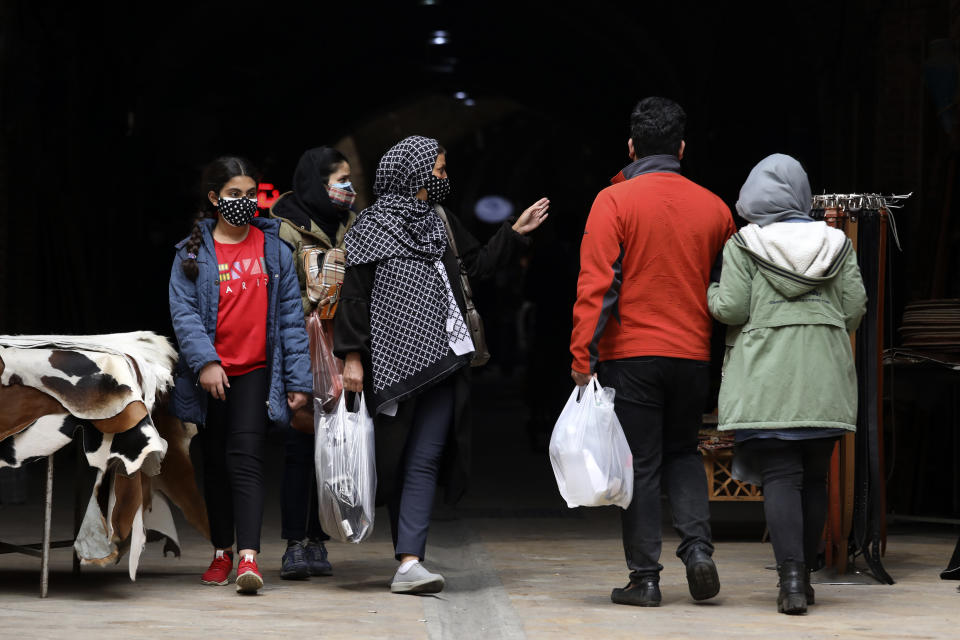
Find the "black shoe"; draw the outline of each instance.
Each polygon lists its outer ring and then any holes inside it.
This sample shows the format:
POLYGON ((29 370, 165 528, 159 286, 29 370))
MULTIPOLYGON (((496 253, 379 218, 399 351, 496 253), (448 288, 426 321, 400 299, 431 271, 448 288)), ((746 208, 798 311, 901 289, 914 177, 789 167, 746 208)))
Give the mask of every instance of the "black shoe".
POLYGON ((616 588, 612 590, 611 597, 612 602, 619 604, 648 607, 656 607, 660 605, 661 599, 661 593, 659 587, 659 575, 641 577, 637 582, 631 581, 625 588, 616 588))
POLYGON ((720 583, 717 569, 710 555, 700 547, 691 551, 686 561, 686 572, 689 590, 694 600, 699 601, 708 599, 718 595, 720 588, 720 583))
POLYGON ((305 554, 310 576, 328 576, 332 575, 332 565, 327 559, 328 553, 323 542, 310 540, 304 547, 305 554))
POLYGON ((806 569, 803 562, 791 561, 786 561, 777 567, 780 580, 777 603, 779 612, 790 615, 796 615, 805 614, 807 610, 806 586, 805 581, 806 569))
POLYGON ((297 541, 289 543, 287 549, 283 555, 280 577, 286 580, 301 580, 306 579, 310 576, 309 567, 304 548, 301 542, 297 541))
POLYGON ((809 569, 805 571, 805 593, 808 606, 809 605, 815 605, 815 592, 811 584, 810 578, 812 573, 809 569))

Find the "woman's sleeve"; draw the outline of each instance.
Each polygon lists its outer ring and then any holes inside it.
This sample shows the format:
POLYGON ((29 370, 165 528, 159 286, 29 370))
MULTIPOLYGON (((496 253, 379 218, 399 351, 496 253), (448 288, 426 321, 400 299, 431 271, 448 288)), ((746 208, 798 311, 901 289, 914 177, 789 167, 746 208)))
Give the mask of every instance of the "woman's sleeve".
POLYGON ((709 311, 718 321, 733 326, 742 325, 748 320, 751 300, 752 277, 747 267, 748 259, 734 242, 728 241, 724 247, 722 269, 719 282, 715 282, 710 285, 707 294, 709 311))
POLYGON ((359 265, 348 266, 345 272, 339 303, 334 319, 334 354, 344 360, 349 353, 358 352, 365 358, 370 355, 370 318, 369 307, 376 267, 376 262, 359 265))
POLYGON ((470 279, 488 279, 494 276, 497 271, 510 264, 521 251, 531 244, 532 240, 528 236, 520 234, 513 230, 510 222, 504 222, 498 231, 482 246, 453 214, 445 209, 461 259, 470 279))
POLYGON ((298 281, 292 253, 286 244, 280 242, 280 281, 278 295, 277 321, 279 325, 281 343, 283 354, 284 378, 284 391, 289 392, 298 392, 313 393, 313 384, 310 366, 309 341, 306 331, 298 281))
POLYGON ((846 258, 841 272, 842 284, 842 295, 841 304, 847 331, 852 332, 857 329, 866 310, 867 297, 862 277, 857 260, 856 252, 851 249, 846 258))
POLYGON ((185 363, 196 374, 208 363, 221 361, 204 327, 199 307, 197 288, 198 284, 188 278, 181 267, 182 259, 178 252, 173 262, 168 290, 169 302, 172 324, 185 363))
POLYGON ((290 226, 281 222, 279 234, 281 240, 288 245, 292 253, 301 296, 304 316, 310 315, 316 305, 310 301, 306 291, 306 275, 303 264, 303 236, 290 226))

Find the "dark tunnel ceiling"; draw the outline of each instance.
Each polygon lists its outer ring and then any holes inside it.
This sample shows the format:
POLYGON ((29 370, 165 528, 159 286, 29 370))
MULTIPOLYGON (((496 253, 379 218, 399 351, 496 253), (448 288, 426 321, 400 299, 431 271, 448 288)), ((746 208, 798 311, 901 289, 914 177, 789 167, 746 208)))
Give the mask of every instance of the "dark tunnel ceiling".
MULTIPOLYGON (((164 7, 137 21, 135 29, 104 29, 107 65, 118 67, 116 77, 133 100, 154 106, 211 108, 223 113, 250 105, 269 112, 288 110, 293 119, 335 117, 345 130, 421 93, 465 91, 470 97, 503 96, 558 117, 574 120, 594 118, 594 126, 607 127, 614 114, 623 130, 624 111, 642 94, 661 93, 693 105, 709 105, 708 115, 722 113, 726 119, 737 116, 731 101, 738 100, 745 118, 750 116, 750 103, 801 92, 830 64, 829 48, 811 46, 811 36, 819 26, 843 23, 842 3, 816 2, 771 14, 725 3, 672 3, 654 10, 645 3, 528 3, 444 2, 435 7, 409 0, 389 3, 276 3, 243 10, 243 5, 199 5, 171 20, 164 7), (447 34, 445 45, 430 44, 438 29, 447 34)), ((265 123, 266 130, 283 131, 282 122, 265 123)))
MULTIPOLYGON (((131 226, 155 256, 143 278, 164 281, 169 247, 186 233, 197 196, 200 167, 220 153, 248 154, 282 190, 287 188, 297 159, 304 149, 368 131, 421 104, 452 100, 461 91, 477 105, 459 133, 450 125, 451 170, 457 173, 454 199, 468 211, 470 195, 484 195, 496 179, 497 192, 525 199, 545 193, 555 199, 552 229, 575 240, 594 195, 624 163, 629 111, 638 98, 659 93, 679 100, 689 113, 684 173, 733 204, 747 171, 763 156, 774 151, 795 154, 805 162, 815 191, 865 188, 910 191, 914 185, 874 184, 871 163, 834 160, 845 144, 864 160, 870 160, 871 100, 877 97, 878 4, 863 0, 793 4, 600 2, 570 3, 445 1, 431 7, 412 0, 377 3, 195 3, 185 8, 169 5, 51 4, 14 0, 0 5, 4 73, 2 91, 7 140, 18 161, 9 165, 11 201, 36 231, 52 217, 63 236, 114 249, 89 254, 91 274, 132 259, 136 251, 117 248, 131 226), (841 101, 861 90, 864 108, 844 111, 860 115, 861 138, 839 117, 841 101), (488 136, 485 148, 463 133, 471 128, 488 136), (102 195, 86 198, 92 169, 102 195), (89 219, 97 219, 110 233, 86 228, 89 219), (444 30, 444 44, 430 44, 444 30)), ((31 330, 71 322, 54 314, 79 305, 88 327, 117 324, 93 297, 76 295, 38 308, 17 321, 31 330)), ((391 138, 414 133, 403 120, 364 149, 362 160, 368 172, 391 138)), ((161 299, 130 313, 123 326, 153 326, 167 317, 161 299)), ((8 300, 29 294, 25 285, 11 290, 8 300)))
MULTIPOLYGON (((407 0, 387 3, 345 3, 199 4, 172 20, 167 7, 157 7, 136 18, 107 11, 91 19, 86 8, 67 8, 57 23, 69 30, 75 19, 94 22, 95 37, 79 37, 80 46, 89 47, 86 73, 109 73, 112 96, 104 96, 106 117, 144 137, 146 146, 171 144, 197 156, 183 159, 195 169, 213 154, 239 151, 257 158, 282 184, 303 148, 333 141, 427 98, 463 92, 476 103, 509 101, 530 112, 560 123, 571 144, 609 150, 612 159, 599 171, 605 175, 620 162, 630 107, 642 95, 661 94, 680 100, 688 110, 692 152, 719 135, 752 148, 743 161, 717 167, 722 182, 738 178, 760 157, 776 149, 814 157, 817 151, 806 134, 817 97, 815 86, 829 76, 839 55, 836 47, 811 46, 812 35, 825 26, 851 32, 846 22, 866 15, 842 8, 844 3, 817 2, 762 12, 728 3, 674 3, 650 8, 651 3, 529 3, 443 2, 430 6, 407 0), (764 141, 762 132, 791 129, 792 139, 764 141), (437 31, 444 33, 444 44, 434 44, 437 31)), ((716 155, 689 155, 688 168, 696 179, 699 165, 717 160, 716 155)))

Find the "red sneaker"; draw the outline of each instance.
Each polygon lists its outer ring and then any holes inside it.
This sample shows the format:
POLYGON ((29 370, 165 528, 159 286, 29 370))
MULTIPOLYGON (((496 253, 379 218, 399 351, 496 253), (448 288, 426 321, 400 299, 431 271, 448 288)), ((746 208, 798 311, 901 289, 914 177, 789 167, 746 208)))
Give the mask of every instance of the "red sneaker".
POLYGON ((233 567, 233 555, 231 550, 217 550, 215 557, 207 570, 201 577, 201 584, 221 586, 228 584, 228 579, 233 567))
POLYGON ((238 593, 255 594, 264 584, 262 576, 258 569, 254 556, 251 554, 247 554, 240 559, 237 571, 236 585, 238 593))

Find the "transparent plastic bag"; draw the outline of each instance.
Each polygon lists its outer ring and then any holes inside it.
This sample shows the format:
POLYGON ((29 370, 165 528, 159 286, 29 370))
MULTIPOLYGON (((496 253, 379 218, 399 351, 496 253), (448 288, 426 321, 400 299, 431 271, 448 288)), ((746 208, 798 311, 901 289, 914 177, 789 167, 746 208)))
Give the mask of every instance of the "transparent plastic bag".
POLYGON ((315 399, 315 464, 317 476, 319 518, 323 529, 330 536, 344 542, 360 543, 372 533, 374 521, 376 478, 373 419, 368 414, 362 394, 355 396, 358 406, 351 412, 347 407, 347 393, 342 393, 334 412, 324 413, 320 401, 315 399))
POLYGON ((342 383, 343 361, 334 356, 332 332, 315 309, 307 318, 306 324, 310 343, 311 366, 313 375, 314 397, 319 400, 325 411, 329 411, 334 408, 343 388, 342 383))
POLYGON ((550 459, 561 495, 570 507, 616 505, 625 509, 629 506, 633 492, 633 460, 630 448, 614 410, 615 389, 601 388, 595 377, 585 387, 575 387, 552 432, 549 449, 550 459))

